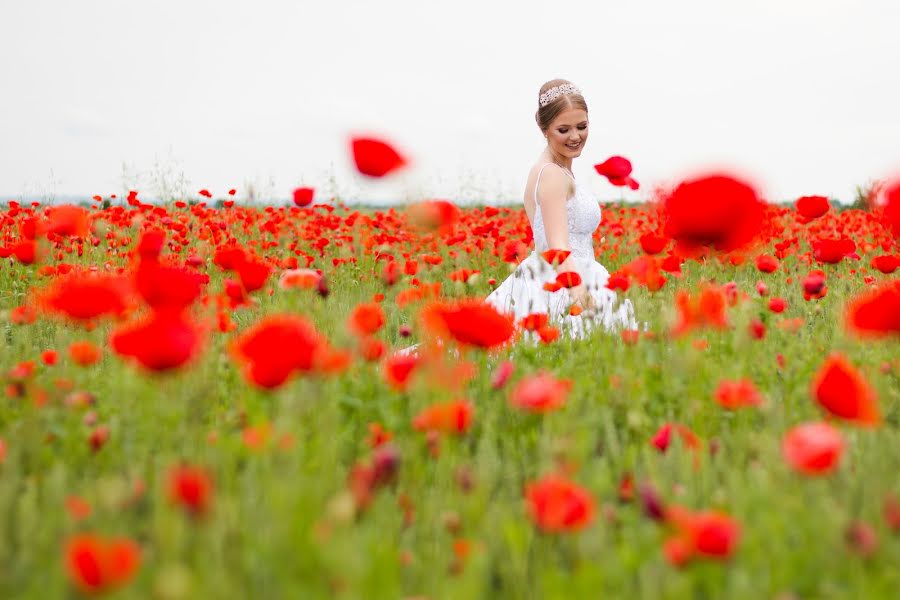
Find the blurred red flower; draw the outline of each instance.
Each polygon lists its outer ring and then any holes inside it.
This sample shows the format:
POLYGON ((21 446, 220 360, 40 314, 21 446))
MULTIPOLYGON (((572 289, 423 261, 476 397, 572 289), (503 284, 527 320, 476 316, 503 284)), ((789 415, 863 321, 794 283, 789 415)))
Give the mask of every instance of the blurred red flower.
POLYGON ((136 543, 129 539, 124 538, 106 539, 90 533, 76 535, 68 539, 65 545, 63 554, 67 574, 71 582, 81 591, 88 594, 104 593, 120 587, 133 578, 139 568, 141 558, 140 551, 136 543))
POLYGON ((854 368, 842 354, 834 353, 828 357, 815 376, 811 384, 811 393, 819 406, 833 416, 859 426, 870 427, 882 423, 875 392, 864 378, 861 373, 854 368))
POLYGON ((525 377, 517 383, 510 393, 510 404, 515 407, 532 413, 545 413, 557 409, 564 405, 568 395, 573 386, 573 381, 566 379, 557 379, 549 372, 542 371, 525 377))
POLYGON ((587 490, 558 475, 548 475, 537 481, 527 484, 525 490, 525 500, 529 516, 537 527, 546 533, 561 533, 574 532, 585 528, 593 521, 595 513, 595 502, 587 490))
POLYGON ((185 465, 174 466, 169 472, 167 481, 168 487, 168 495, 170 502, 180 506, 192 516, 201 516, 207 513, 211 505, 213 493, 213 482, 208 472, 200 467, 185 465))
POLYGON ((361 174, 371 177, 382 177, 407 165, 409 161, 393 147, 385 141, 369 137, 352 137, 351 142, 351 148, 353 159, 357 169, 361 174))
POLYGON ((821 422, 812 422, 798 425, 790 429, 785 435, 782 442, 782 453, 786 462, 795 470, 805 475, 814 476, 828 474, 836 468, 844 449, 844 442, 839 430, 827 423, 821 422))
POLYGON ((860 336, 881 337, 891 335, 900 338, 900 279, 886 284, 878 289, 862 294, 853 299, 847 308, 846 315, 847 328, 860 336))

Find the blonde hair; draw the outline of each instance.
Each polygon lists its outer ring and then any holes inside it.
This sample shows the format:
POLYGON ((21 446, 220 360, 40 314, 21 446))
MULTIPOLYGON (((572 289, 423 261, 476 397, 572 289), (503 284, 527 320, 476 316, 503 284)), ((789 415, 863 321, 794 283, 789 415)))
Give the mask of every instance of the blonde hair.
MULTIPOLYGON (((542 132, 546 132, 553 120, 563 111, 570 108, 578 108, 588 112, 588 108, 585 100, 580 93, 572 93, 568 94, 562 94, 541 108, 539 101, 539 107, 535 114, 536 122, 542 132)), ((538 94, 538 98, 551 88, 561 85, 572 83, 564 79, 555 79, 547 82, 541 86, 538 94)))

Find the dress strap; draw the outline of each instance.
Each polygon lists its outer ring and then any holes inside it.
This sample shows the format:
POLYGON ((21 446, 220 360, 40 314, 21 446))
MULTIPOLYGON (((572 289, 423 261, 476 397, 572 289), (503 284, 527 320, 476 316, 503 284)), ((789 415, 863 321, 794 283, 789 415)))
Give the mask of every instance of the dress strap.
POLYGON ((538 198, 537 193, 540 177, 545 167, 553 164, 557 166, 571 178, 575 181, 574 177, 568 170, 561 166, 554 163, 545 163, 541 168, 537 177, 534 190, 535 204, 537 207, 538 203, 538 198))

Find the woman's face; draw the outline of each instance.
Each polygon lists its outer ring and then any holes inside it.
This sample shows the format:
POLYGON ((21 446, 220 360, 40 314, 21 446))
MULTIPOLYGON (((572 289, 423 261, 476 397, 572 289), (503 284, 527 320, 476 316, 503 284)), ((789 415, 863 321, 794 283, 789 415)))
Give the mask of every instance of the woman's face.
POLYGON ((589 127, 587 112, 579 108, 568 108, 559 114, 551 124, 546 133, 548 144, 552 152, 557 155, 572 158, 579 157, 587 140, 589 127))

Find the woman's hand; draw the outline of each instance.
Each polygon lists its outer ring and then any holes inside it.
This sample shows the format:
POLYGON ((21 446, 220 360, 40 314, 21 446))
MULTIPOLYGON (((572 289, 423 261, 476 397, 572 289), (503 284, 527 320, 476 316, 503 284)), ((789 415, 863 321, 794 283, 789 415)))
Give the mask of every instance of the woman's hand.
POLYGON ((589 310, 596 308, 596 305, 593 297, 589 292, 584 284, 582 283, 569 289, 570 296, 572 297, 573 301, 584 309, 589 310))

